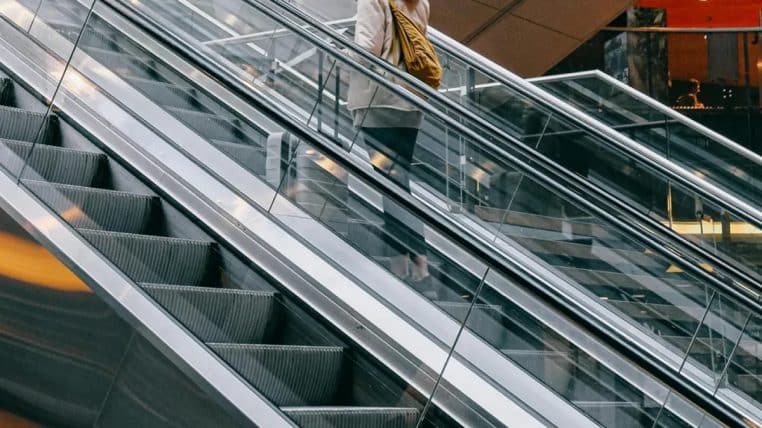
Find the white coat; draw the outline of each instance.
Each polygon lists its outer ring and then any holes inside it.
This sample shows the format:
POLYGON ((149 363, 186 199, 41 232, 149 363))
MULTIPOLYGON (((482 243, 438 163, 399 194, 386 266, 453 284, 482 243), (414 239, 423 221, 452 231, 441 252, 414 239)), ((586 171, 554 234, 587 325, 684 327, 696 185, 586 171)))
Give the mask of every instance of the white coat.
MULTIPOLYGON (((393 28, 392 13, 387 0, 357 0, 357 19, 355 31, 355 43, 372 54, 392 64, 399 65, 403 70, 405 65, 401 63, 399 41, 393 37, 393 28)), ((348 97, 348 109, 353 111, 370 107, 387 108, 404 111, 416 111, 417 108, 389 91, 379 87, 374 81, 357 72, 353 72, 350 78, 348 97)), ((408 1, 402 0, 395 0, 398 8, 416 23, 421 28, 425 30, 428 26, 430 8, 429 0, 408 1)), ((390 82, 396 82, 393 77, 389 75, 390 82)))

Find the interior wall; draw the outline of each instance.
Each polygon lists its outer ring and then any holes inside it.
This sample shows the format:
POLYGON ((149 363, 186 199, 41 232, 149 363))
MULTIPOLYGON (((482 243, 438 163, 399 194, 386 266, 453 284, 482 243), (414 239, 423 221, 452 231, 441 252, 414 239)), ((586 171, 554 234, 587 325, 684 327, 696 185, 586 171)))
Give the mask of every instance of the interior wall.
POLYGON ((431 0, 431 24, 440 30, 514 72, 525 77, 542 75, 593 36, 630 6, 634 0, 431 0))

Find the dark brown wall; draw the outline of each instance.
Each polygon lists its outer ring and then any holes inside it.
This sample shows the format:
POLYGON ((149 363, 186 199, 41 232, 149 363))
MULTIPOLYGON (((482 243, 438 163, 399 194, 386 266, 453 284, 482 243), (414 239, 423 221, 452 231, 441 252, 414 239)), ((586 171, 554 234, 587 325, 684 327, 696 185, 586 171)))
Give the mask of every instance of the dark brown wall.
POLYGON ((543 74, 591 37, 631 5, 633 0, 431 0, 431 24, 437 28, 519 75, 530 77, 543 74))

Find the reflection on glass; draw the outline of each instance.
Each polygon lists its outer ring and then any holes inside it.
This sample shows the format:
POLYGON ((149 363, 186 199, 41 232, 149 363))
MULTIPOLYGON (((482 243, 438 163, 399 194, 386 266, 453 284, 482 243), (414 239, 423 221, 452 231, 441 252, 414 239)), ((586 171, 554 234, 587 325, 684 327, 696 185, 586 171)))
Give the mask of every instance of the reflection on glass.
MULTIPOLYGON (((484 285, 472 304, 448 305, 446 310, 465 322, 469 329, 498 349, 509 359, 569 401, 591 418, 603 426, 653 426, 658 418, 670 419, 675 422, 664 426, 691 426, 643 392, 640 385, 635 385, 608 367, 611 362, 597 360, 558 332, 557 326, 548 325, 519 307, 511 298, 505 279, 491 271, 486 277, 484 285)), ((465 351, 462 341, 456 345, 456 355, 465 351)))
MULTIPOLYGON (((275 284, 208 237, 207 233, 129 176, 101 151, 103 142, 90 140, 54 115, 49 115, 45 137, 19 164, 23 166, 20 183, 58 214, 153 299, 296 422, 309 426, 321 421, 333 425, 373 425, 385 420, 412 427, 440 370, 412 367, 409 374, 424 391, 420 393, 367 354, 353 352, 355 345, 334 331, 332 326, 312 318, 303 307, 279 292, 280 284, 275 284)), ((264 145, 268 135, 260 129, 233 116, 222 104, 199 92, 168 67, 156 61, 96 16, 92 18, 80 40, 82 52, 101 63, 95 71, 113 73, 156 100, 169 112, 249 170, 263 177, 267 175, 264 145)), ((211 409, 189 383, 166 371, 159 355, 135 340, 99 423, 107 427, 118 423, 128 426, 148 416, 134 399, 137 393, 154 394, 165 391, 152 385, 155 378, 164 377, 167 384, 178 384, 185 395, 168 402, 161 397, 154 399, 148 412, 155 421, 174 411, 211 409)), ((77 92, 80 85, 66 75, 63 90, 77 92)), ((17 110, 20 118, 39 118, 33 112, 17 110)), ((62 10, 77 5, 56 2, 62 10)), ((204 418, 213 418, 218 414, 211 410, 204 418)), ((71 34, 59 33, 74 42, 71 34)), ((187 414, 188 421, 194 421, 193 413, 187 414)), ((129 333, 119 337, 128 341, 129 333)), ((444 416, 442 424, 451 424, 444 416)), ((72 77, 80 70, 70 70, 72 77)))
POLYGON ((732 358, 729 363, 724 381, 720 384, 720 388, 729 388, 734 392, 746 395, 757 401, 762 401, 762 385, 760 385, 760 373, 762 357, 762 321, 758 315, 754 315, 750 320, 735 346, 735 351, 732 358))
MULTIPOLYGON (((233 12, 226 5, 196 11, 161 2, 146 2, 182 24, 192 10, 195 37, 203 41, 245 36, 245 41, 207 44, 214 52, 264 87, 302 121, 363 156, 406 189, 446 201, 449 207, 476 225, 474 229, 490 238, 514 242, 577 282, 590 296, 613 308, 679 351, 686 351, 709 302, 706 286, 642 245, 627 238, 559 192, 524 174, 527 170, 497 156, 434 118, 426 117, 412 164, 389 169, 384 154, 358 136, 344 102, 349 74, 340 59, 315 54, 311 44, 239 3, 233 12)), ((83 235, 232 366, 279 405, 395 405, 407 416, 420 410, 420 399, 395 377, 381 379, 365 367, 375 364, 346 351, 348 344, 308 322, 277 292, 278 287, 246 268, 201 231, 183 232, 168 225, 156 196, 110 193, 106 158, 98 153, 53 150, 42 146, 33 154, 48 162, 30 166, 23 176, 26 186, 82 231, 83 235), (48 174, 45 167, 68 155, 75 176, 48 174), (287 357, 298 361, 299 370, 286 373, 276 362, 287 357), (348 396, 338 385, 352 372, 357 385, 348 396), (311 373, 318 361, 325 361, 326 371, 311 373), (113 214, 127 211, 137 213, 128 219, 113 214), (310 390, 309 385, 325 386, 321 391, 310 390), (265 366, 266 374, 251 368, 265 366)), ((82 51, 149 98, 251 172, 278 186, 280 195, 323 224, 460 321, 465 320, 464 308, 473 303, 481 274, 470 272, 425 241, 425 227, 386 198, 363 195, 352 189, 352 177, 316 149, 299 142, 279 142, 277 167, 271 160, 266 133, 228 109, 99 19, 94 17, 81 40, 82 51)), ((546 328, 520 325, 530 337, 511 343, 504 327, 508 304, 480 296, 467 325, 496 347, 508 350, 516 361, 571 401, 617 402, 614 413, 603 414, 603 407, 578 405, 600 421, 652 420, 655 404, 636 398, 643 394, 629 385, 609 390, 615 375, 580 355, 571 343, 546 328), (542 355, 541 365, 535 358, 528 362, 526 355, 542 355)), ((521 112, 506 125, 527 144, 586 177, 609 177, 612 191, 640 203, 660 218, 668 218, 663 204, 670 193, 678 210, 695 213, 696 199, 689 193, 669 188, 646 168, 606 151, 604 145, 516 95, 506 99, 485 93, 469 93, 465 101, 505 112, 521 112)), ((461 69, 443 90, 455 96, 457 87, 490 82, 461 69)))
POLYGON ((697 362, 704 368, 708 369, 714 383, 718 382, 722 376, 734 350, 735 346, 743 332, 750 315, 747 310, 728 298, 716 294, 699 327, 691 347, 688 351, 688 356, 691 361, 697 362))

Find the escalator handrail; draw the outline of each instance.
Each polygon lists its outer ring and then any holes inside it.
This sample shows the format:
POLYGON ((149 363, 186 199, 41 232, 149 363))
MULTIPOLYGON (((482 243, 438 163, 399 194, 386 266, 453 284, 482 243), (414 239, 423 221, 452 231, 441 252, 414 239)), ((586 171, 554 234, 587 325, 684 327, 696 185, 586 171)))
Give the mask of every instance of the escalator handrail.
MULTIPOLYGON (((488 77, 505 85, 542 105, 578 126, 589 130, 603 142, 610 145, 643 163, 652 169, 718 205, 729 212, 762 229, 762 212, 744 201, 713 184, 699 178, 683 168, 622 134, 614 131, 608 126, 534 85, 528 83, 486 58, 480 56, 479 71, 488 77)), ((299 8, 283 0, 268 0, 274 5, 308 23, 344 49, 348 49, 357 57, 390 75, 407 86, 431 99, 435 99, 460 115, 506 141, 515 142, 515 138, 481 116, 467 109, 461 104, 452 100, 413 77, 390 64, 362 49, 344 37, 337 36, 335 31, 299 8)), ((449 43, 445 46, 460 59, 473 63, 457 46, 449 43)), ((303 28, 283 17, 281 24, 295 32, 304 35, 303 28)), ((322 48, 331 51, 336 50, 329 43, 317 36, 312 41, 322 48)), ((258 9, 268 7, 259 0, 241 0, 258 9)), ((431 35, 435 34, 442 45, 450 39, 431 28, 431 35)), ((451 117, 445 116, 444 122, 453 127, 456 121, 451 117)), ((433 107, 427 106, 421 109, 427 114, 432 114, 433 107)), ((402 95, 400 89, 391 87, 396 95, 402 95)), ((368 69, 361 64, 357 64, 363 69, 368 69)), ((479 56, 475 52, 472 57, 479 56)))
POLYGON ((703 135, 747 159, 762 168, 762 155, 758 154, 717 132, 678 112, 666 105, 629 86, 607 74, 599 70, 591 70, 581 72, 560 74, 527 79, 531 83, 545 83, 568 80, 570 79, 593 78, 601 80, 654 109, 660 113, 665 115, 673 120, 686 126, 696 132, 703 135))
MULTIPOLYGON (((744 293, 751 293, 752 305, 759 301, 762 293, 762 284, 755 274, 734 265, 722 257, 707 250, 672 230, 651 217, 596 186, 572 174, 564 174, 563 168, 554 170, 554 178, 568 186, 574 186, 578 191, 596 195, 600 205, 614 206, 642 224, 648 225, 652 230, 639 229, 642 233, 637 236, 651 235, 655 232, 666 238, 669 247, 681 249, 682 256, 686 257, 687 253, 691 253, 691 263, 700 266, 708 263, 716 268, 714 275, 718 272, 723 272, 721 280, 723 284, 733 284, 730 293, 738 296, 738 290, 741 290, 742 300, 746 301, 744 293)), ((304 31, 315 26, 319 27, 321 23, 317 22, 298 26, 304 31)), ((591 205, 588 200, 581 200, 580 205, 590 209, 591 205)), ((250 36, 238 36, 231 39, 238 41, 243 40, 250 36)), ((707 275, 703 268, 693 272, 701 275, 707 275)), ((224 39, 219 39, 212 44, 222 43, 224 39)), ((585 133, 585 130, 580 129, 572 132, 585 133)), ((515 142, 514 138, 510 136, 509 141, 515 142)), ((323 24, 325 28, 331 29, 327 24, 323 24)), ((655 246, 661 250, 662 245, 655 246)), ((497 154, 500 150, 492 150, 497 154)), ((291 27, 284 24, 287 29, 291 27)))
POLYGON ((286 124, 293 135, 314 145, 334 159, 351 174, 385 191, 393 200, 457 243, 506 277, 542 296, 541 298, 584 326, 597 337, 621 352, 669 385, 673 389, 692 400, 713 415, 726 422, 737 423, 743 420, 743 416, 719 402, 705 390, 698 387, 667 367, 662 362, 643 351, 625 334, 611 331, 611 326, 603 322, 594 313, 589 313, 564 297, 551 293, 548 281, 564 281, 559 277, 550 278, 526 271, 518 261, 523 257, 520 253, 515 259, 500 257, 486 240, 477 235, 467 236, 453 219, 435 211, 393 184, 387 179, 371 172, 358 160, 347 155, 343 148, 330 141, 326 136, 316 133, 306 125, 296 121, 268 100, 248 88, 216 63, 200 53, 185 41, 172 34, 167 33, 143 13, 119 3, 126 0, 102 0, 145 31, 166 42, 197 66, 222 82, 232 91, 280 122, 286 124))
MULTIPOLYGON (((573 174, 562 171, 552 162, 541 155, 533 153, 527 156, 532 159, 533 165, 529 165, 462 124, 423 101, 418 97, 405 89, 389 83, 388 79, 372 71, 369 71, 353 58, 342 58, 348 64, 356 69, 363 70, 375 81, 398 94, 402 98, 419 105, 429 114, 434 116, 476 141, 491 152, 509 160, 526 174, 563 195, 567 196, 583 207, 614 224, 621 230, 638 240, 645 243, 655 252, 707 282, 715 288, 735 297, 752 309, 762 310, 760 299, 760 285, 755 281, 743 280, 739 281, 725 276, 721 279, 709 272, 696 261, 687 262, 684 256, 660 240, 655 239, 649 233, 636 229, 641 218, 628 224, 580 195, 605 194, 587 181, 573 174), (537 168, 541 166, 545 166, 543 174, 537 168), (555 180, 566 181, 563 185, 555 180)), ((286 18, 258 0, 242 0, 268 17, 336 56, 347 56, 341 51, 316 35, 286 18)), ((403 77, 435 93, 431 88, 406 74, 401 72, 403 77)), ((725 266, 720 259, 708 257, 719 266, 725 266)), ((364 51, 358 53, 379 61, 376 57, 364 51)), ((398 73, 397 69, 383 61, 379 62, 398 73)), ((513 136, 506 135, 505 139, 516 142, 513 136)), ((322 23, 316 22, 310 25, 324 27, 322 23)), ((516 147, 523 147, 520 143, 515 142, 516 147)), ((462 233, 457 239, 463 239, 462 233)))
POLYGON ((134 334, 141 336, 154 346, 202 390, 224 406, 237 421, 244 425, 255 424, 277 427, 295 427, 294 423, 238 373, 225 363, 173 316, 157 303, 117 266, 73 227, 41 201, 37 195, 6 171, 0 171, 0 211, 5 213, 24 228, 44 249, 48 251, 89 288, 92 292, 134 330, 134 334))
MULTIPOLYGON (((353 57, 348 57, 343 51, 264 4, 262 0, 241 0, 270 18, 333 55, 339 57, 353 68, 361 70, 377 83, 408 101, 418 105, 425 113, 433 116, 477 142, 493 154, 512 161, 514 166, 526 164, 463 124, 425 102, 404 88, 389 83, 388 79, 363 65, 353 57)), ((565 170, 539 153, 527 149, 512 136, 494 128, 494 124, 486 124, 489 129, 511 143, 533 162, 533 166, 525 165, 522 172, 562 194, 568 195, 577 203, 588 211, 593 212, 615 224, 623 224, 608 212, 576 193, 570 194, 569 189, 573 188, 585 195, 596 195, 611 205, 622 207, 626 204, 575 174, 565 170), (537 169, 544 165, 544 174, 537 169)), ((700 250, 703 257, 730 274, 730 278, 726 277, 720 279, 695 262, 686 262, 683 256, 664 248, 664 243, 651 238, 649 231, 635 230, 631 227, 623 227, 636 240, 649 243, 655 251, 674 263, 686 267, 690 272, 747 304, 751 308, 762 308, 760 300, 762 285, 735 269, 719 258, 700 250)), ((358 56, 390 73, 395 74, 407 84, 431 97, 435 97, 479 124, 484 123, 484 119, 465 110, 463 106, 443 96, 437 91, 388 63, 361 49, 343 37, 336 37, 333 30, 292 5, 282 5, 281 0, 267 0, 271 3, 277 3, 282 9, 300 18, 304 15, 307 23, 319 30, 343 48, 351 49, 358 56)), ((637 220, 633 224, 646 221, 658 230, 666 229, 654 220, 628 206, 630 215, 636 215, 637 220)), ((671 233, 671 242, 682 248, 686 247, 687 240, 671 233)), ((700 247, 688 244, 688 248, 692 250, 700 247)))

